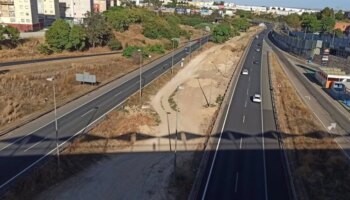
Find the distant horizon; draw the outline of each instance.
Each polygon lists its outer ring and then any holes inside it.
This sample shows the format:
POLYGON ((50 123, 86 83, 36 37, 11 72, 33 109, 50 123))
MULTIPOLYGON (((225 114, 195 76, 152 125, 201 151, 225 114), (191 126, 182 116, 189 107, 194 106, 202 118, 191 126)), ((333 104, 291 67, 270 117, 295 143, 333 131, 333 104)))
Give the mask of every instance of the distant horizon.
MULTIPOLYGON (((283 7, 298 8, 311 9, 315 9, 319 10, 324 8, 327 7, 333 8, 334 10, 338 10, 349 11, 350 9, 350 1, 348 0, 295 0, 278 0, 280 1, 272 0, 225 0, 225 2, 229 2, 234 3, 239 5, 258 6, 272 6, 283 7)), ((219 1, 221 0, 217 0, 215 1, 219 1)))

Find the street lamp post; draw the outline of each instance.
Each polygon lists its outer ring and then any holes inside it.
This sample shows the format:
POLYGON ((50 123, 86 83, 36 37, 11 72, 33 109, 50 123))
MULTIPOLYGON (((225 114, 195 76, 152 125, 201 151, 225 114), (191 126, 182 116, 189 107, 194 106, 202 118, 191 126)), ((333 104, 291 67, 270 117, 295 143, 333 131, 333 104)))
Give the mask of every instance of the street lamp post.
POLYGON ((142 108, 142 55, 143 57, 142 52, 142 51, 140 48, 138 51, 140 55, 139 66, 139 82, 140 82, 139 87, 140 93, 139 91, 140 97, 140 108, 142 108))
POLYGON ((179 117, 178 113, 179 111, 179 107, 178 94, 179 90, 185 89, 180 85, 178 87, 177 85, 176 100, 177 104, 176 115, 176 120, 175 141, 174 159, 174 177, 176 177, 176 168, 177 152, 177 148, 178 132, 178 125, 179 117))
POLYGON ((175 38, 172 39, 172 45, 173 43, 172 47, 173 45, 172 58, 172 63, 171 68, 171 72, 173 75, 173 71, 174 59, 174 55, 175 43, 174 45, 175 38))
POLYGON ((56 147, 57 163, 57 167, 60 168, 60 159, 58 139, 58 129, 57 116, 57 112, 56 97, 55 84, 54 77, 49 77, 51 78, 47 78, 47 82, 48 81, 52 82, 53 91, 54 101, 54 111, 55 123, 55 127, 56 143, 56 147))

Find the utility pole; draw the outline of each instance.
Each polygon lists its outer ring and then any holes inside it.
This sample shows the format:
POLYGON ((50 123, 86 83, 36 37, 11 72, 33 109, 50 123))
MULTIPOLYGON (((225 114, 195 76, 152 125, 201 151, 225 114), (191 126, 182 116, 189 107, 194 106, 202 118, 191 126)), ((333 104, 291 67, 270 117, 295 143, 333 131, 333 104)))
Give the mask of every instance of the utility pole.
POLYGON ((176 179, 176 168, 177 152, 177 148, 178 132, 178 125, 179 117, 178 113, 179 111, 179 107, 178 94, 179 90, 185 89, 180 85, 178 87, 177 85, 176 98, 177 107, 176 112, 176 120, 175 141, 174 159, 174 176, 176 179))
POLYGON ((60 155, 59 151, 58 136, 58 129, 57 114, 57 110, 56 97, 55 84, 54 77, 50 77, 52 78, 47 78, 47 82, 48 81, 52 82, 53 91, 54 101, 54 112, 55 124, 55 128, 56 144, 56 150, 57 162, 57 166, 59 170, 60 168, 60 155))
POLYGON ((140 93, 139 91, 140 97, 140 110, 142 107, 142 55, 143 57, 142 53, 143 54, 141 49, 138 50, 140 56, 139 65, 139 82, 140 82, 139 87, 140 93))

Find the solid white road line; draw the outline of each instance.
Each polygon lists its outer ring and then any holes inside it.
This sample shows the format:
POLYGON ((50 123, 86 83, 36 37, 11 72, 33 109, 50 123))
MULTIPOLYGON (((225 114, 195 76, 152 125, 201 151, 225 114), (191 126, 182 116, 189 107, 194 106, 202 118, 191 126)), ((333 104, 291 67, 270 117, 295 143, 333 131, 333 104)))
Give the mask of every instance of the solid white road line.
MULTIPOLYGON (((57 147, 54 148, 46 154, 34 162, 17 174, 7 181, 1 185, 0 184, 0 189, 2 188, 11 182, 19 176, 21 175, 28 170, 45 158, 52 153, 56 151, 57 147)), ((106 112, 106 113, 102 115, 98 118, 89 124, 79 131, 77 132, 72 136, 65 141, 58 145, 58 149, 59 148, 64 145, 73 138, 77 135, 84 131, 85 129, 93 124, 99 120, 103 117, 108 114, 116 108, 124 103, 127 100, 125 100, 120 103, 106 112)))
POLYGON ((31 149, 41 143, 42 141, 46 139, 46 137, 44 138, 33 145, 23 151, 25 152, 31 149))
MULTIPOLYGON (((202 200, 204 200, 206 195, 206 193, 208 189, 209 183, 213 169, 217 154, 221 140, 224 129, 228 115, 233 98, 235 91, 236 86, 238 82, 239 81, 237 81, 233 89, 233 91, 230 98, 229 105, 228 105, 224 120, 220 134, 219 140, 218 140, 214 155, 213 160, 211 164, 211 165, 208 176, 204 190, 202 197, 202 200)), ((239 76, 236 77, 239 79, 239 76)))
POLYGON ((242 149, 242 136, 240 139, 240 149, 242 149))
POLYGON ((83 117, 93 111, 97 109, 94 108, 92 109, 91 109, 85 113, 80 116, 83 117))
POLYGON ((236 176, 235 185, 235 194, 237 192, 238 184, 238 180, 239 174, 240 173, 236 172, 236 176))
POLYGON ((119 94, 123 93, 123 91, 121 91, 114 95, 115 97, 121 95, 119 94))

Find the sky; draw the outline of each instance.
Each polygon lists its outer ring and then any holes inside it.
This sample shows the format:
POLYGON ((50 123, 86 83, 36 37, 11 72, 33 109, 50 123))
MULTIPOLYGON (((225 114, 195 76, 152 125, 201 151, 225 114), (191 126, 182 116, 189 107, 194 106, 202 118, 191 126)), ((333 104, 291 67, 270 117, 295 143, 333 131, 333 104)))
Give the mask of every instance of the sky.
POLYGON ((336 10, 350 10, 350 0, 226 0, 226 2, 233 2, 240 5, 248 5, 269 6, 276 6, 287 7, 304 8, 308 8, 321 9, 328 6, 333 8, 336 10))

